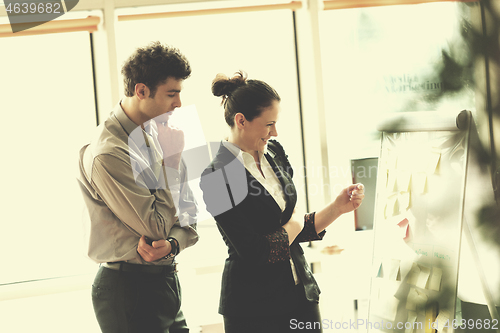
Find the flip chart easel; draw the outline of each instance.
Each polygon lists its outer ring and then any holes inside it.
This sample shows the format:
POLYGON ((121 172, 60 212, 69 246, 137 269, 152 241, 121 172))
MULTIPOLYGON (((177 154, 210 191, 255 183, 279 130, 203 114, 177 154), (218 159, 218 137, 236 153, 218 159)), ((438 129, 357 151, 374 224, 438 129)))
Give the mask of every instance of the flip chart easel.
POLYGON ((375 209, 373 265, 368 319, 366 325, 368 332, 402 332, 407 333, 454 332, 453 323, 457 298, 458 275, 462 232, 464 220, 464 207, 472 117, 470 111, 452 112, 408 112, 395 114, 381 122, 378 127, 382 134, 378 171, 375 209))

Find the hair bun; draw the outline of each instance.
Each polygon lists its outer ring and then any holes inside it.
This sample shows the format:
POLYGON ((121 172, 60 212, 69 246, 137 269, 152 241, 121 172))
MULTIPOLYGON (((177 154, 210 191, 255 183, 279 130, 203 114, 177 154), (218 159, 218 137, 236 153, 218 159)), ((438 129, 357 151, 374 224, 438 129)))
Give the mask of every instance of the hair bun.
POLYGON ((231 78, 221 73, 217 74, 215 78, 212 82, 212 92, 214 96, 221 97, 225 100, 229 95, 239 87, 245 84, 247 77, 246 73, 239 71, 231 78))

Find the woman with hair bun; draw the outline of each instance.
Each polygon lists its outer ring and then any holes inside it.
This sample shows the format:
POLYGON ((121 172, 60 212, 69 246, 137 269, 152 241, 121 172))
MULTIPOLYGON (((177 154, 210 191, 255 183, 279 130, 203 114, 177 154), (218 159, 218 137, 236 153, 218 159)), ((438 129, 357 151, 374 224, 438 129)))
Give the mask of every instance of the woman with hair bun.
POLYGON ((302 329, 311 328, 308 332, 322 332, 318 302, 320 291, 304 257, 300 243, 323 239, 325 228, 340 216, 359 207, 364 197, 364 188, 362 184, 351 185, 341 191, 335 200, 319 211, 301 215, 295 211, 297 195, 292 179, 293 170, 281 145, 270 138, 278 136, 276 125, 280 111, 280 98, 277 92, 263 81, 248 79, 245 73, 240 71, 230 78, 218 73, 212 84, 212 94, 222 98, 225 119, 230 128, 230 134, 227 140, 223 140, 216 156, 203 173, 200 184, 207 209, 215 219, 219 230, 228 248, 228 257, 223 271, 219 313, 224 316, 225 333, 266 333, 295 332, 302 329))

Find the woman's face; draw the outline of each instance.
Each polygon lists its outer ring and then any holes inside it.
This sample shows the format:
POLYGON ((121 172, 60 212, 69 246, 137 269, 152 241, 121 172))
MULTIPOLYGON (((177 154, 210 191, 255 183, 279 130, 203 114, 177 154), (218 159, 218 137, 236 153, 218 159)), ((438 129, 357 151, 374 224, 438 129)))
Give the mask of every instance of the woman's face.
POLYGON ((274 100, 270 106, 266 108, 261 112, 260 116, 255 118, 251 121, 245 121, 245 125, 241 134, 242 142, 244 147, 240 147, 244 150, 251 151, 263 151, 265 148, 269 139, 278 135, 276 127, 276 124, 280 110, 280 104, 278 101, 274 100))

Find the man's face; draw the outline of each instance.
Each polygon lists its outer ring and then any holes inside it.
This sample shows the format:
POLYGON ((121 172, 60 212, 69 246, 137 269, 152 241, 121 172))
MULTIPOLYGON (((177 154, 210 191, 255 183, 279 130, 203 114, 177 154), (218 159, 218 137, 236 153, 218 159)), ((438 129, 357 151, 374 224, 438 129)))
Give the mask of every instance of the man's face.
POLYGON ((163 83, 158 85, 154 98, 149 97, 143 100, 143 105, 142 109, 149 119, 154 119, 158 122, 168 122, 168 118, 170 117, 171 111, 181 106, 180 92, 181 92, 183 80, 170 77, 163 83))

